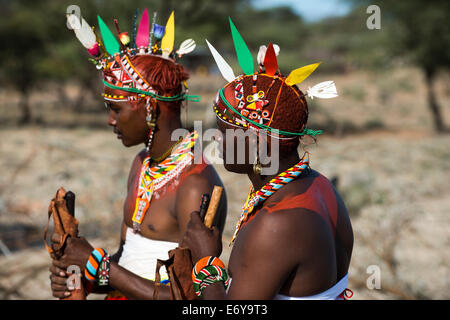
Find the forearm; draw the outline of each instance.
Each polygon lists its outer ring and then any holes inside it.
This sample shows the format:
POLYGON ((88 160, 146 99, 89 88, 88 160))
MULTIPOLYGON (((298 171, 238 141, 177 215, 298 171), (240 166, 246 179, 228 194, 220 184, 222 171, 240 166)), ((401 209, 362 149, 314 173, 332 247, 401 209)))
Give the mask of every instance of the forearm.
MULTIPOLYGON (((155 282, 140 277, 120 266, 115 262, 111 262, 110 269, 110 279, 109 277, 110 286, 124 294, 127 298, 132 299, 152 300, 155 288, 155 282)), ((170 299, 170 292, 168 286, 161 285, 159 289, 159 299, 166 300, 170 299)))

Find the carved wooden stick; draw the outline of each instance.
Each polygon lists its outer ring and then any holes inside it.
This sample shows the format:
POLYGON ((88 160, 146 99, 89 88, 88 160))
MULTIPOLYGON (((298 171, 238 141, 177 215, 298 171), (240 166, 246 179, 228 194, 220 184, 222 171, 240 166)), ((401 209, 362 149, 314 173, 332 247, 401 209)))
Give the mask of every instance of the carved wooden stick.
POLYGON ((214 186, 214 187, 209 204, 209 206, 205 216, 204 223, 208 228, 211 228, 214 220, 215 215, 217 211, 220 201, 223 190, 223 188, 219 186, 214 186))

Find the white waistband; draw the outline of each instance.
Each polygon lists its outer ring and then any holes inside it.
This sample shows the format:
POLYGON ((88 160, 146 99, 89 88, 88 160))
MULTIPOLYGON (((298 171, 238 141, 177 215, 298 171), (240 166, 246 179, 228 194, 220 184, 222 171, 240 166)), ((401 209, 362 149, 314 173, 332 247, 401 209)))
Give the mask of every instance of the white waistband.
POLYGON ((348 284, 348 272, 343 278, 332 287, 321 293, 314 295, 310 296, 298 297, 293 297, 280 294, 278 294, 273 298, 276 300, 336 300, 338 299, 340 294, 347 288, 348 284))

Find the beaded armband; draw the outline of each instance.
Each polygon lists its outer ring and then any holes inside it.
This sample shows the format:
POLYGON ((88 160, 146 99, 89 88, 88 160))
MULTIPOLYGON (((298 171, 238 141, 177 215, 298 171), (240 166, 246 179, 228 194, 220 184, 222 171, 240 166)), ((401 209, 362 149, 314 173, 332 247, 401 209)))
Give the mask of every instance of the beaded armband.
POLYGON ((194 285, 194 289, 197 296, 201 297, 204 289, 208 286, 217 282, 223 282, 226 290, 228 288, 230 281, 229 277, 224 264, 219 258, 211 256, 206 256, 198 261, 195 265, 192 272, 192 278, 194 285))
POLYGON ((100 265, 104 257, 107 253, 105 249, 99 248, 97 248, 92 251, 91 255, 90 255, 85 267, 85 278, 90 281, 95 281, 98 271, 100 265))
POLYGON ((101 286, 108 286, 109 284, 110 270, 110 255, 106 254, 103 258, 99 267, 98 272, 98 285, 101 286))

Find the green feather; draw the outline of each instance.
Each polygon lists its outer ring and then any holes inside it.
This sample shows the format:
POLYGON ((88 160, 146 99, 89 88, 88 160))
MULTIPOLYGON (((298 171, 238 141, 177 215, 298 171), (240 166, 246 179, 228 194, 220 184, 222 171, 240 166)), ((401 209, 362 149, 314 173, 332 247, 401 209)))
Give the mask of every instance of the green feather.
POLYGON ((239 64, 246 75, 254 74, 254 64, 252 55, 245 42, 230 18, 229 17, 230 26, 233 40, 238 60, 239 64))
POLYGON ((99 15, 98 17, 98 21, 100 29, 100 31, 104 44, 104 46, 107 52, 112 56, 116 53, 120 51, 120 46, 118 41, 117 41, 112 33, 99 15))

